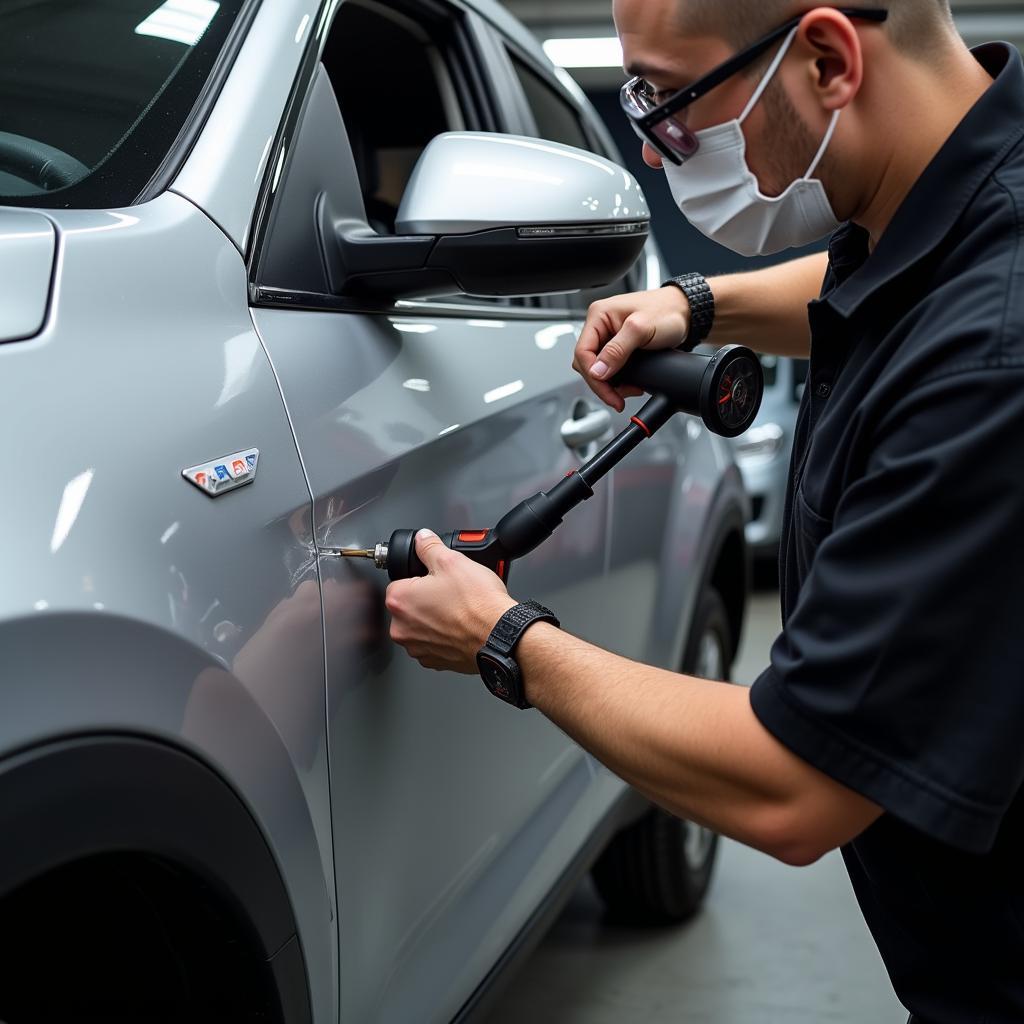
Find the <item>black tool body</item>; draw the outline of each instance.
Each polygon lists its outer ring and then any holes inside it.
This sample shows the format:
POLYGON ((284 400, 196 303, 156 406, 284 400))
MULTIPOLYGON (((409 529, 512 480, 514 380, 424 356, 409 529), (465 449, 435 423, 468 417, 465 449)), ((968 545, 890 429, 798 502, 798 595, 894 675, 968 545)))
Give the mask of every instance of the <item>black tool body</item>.
MULTIPOLYGON (((708 356, 674 350, 634 354, 623 371, 611 380, 614 385, 634 385, 653 395, 625 429, 582 467, 571 472, 550 490, 536 494, 509 511, 493 529, 452 531, 440 537, 446 545, 495 572, 507 584, 513 560, 526 556, 549 538, 568 512, 594 495, 593 486, 629 453, 668 422, 678 411, 700 416, 711 431, 730 438, 744 432, 756 417, 763 395, 763 374, 760 362, 751 350, 740 346, 728 346, 708 356)), ((427 570, 415 552, 415 530, 396 530, 387 544, 386 567, 392 581, 427 575, 427 570)))

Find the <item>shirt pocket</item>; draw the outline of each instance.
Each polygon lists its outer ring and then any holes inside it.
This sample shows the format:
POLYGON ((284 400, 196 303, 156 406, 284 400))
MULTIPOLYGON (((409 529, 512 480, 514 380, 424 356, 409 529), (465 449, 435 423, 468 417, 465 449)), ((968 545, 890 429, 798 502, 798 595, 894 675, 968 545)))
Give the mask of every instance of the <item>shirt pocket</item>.
POLYGON ((829 517, 823 516, 810 506, 805 496, 802 481, 796 490, 793 508, 794 544, 797 563, 798 578, 802 581, 806 579, 819 546, 833 530, 833 520, 829 517))

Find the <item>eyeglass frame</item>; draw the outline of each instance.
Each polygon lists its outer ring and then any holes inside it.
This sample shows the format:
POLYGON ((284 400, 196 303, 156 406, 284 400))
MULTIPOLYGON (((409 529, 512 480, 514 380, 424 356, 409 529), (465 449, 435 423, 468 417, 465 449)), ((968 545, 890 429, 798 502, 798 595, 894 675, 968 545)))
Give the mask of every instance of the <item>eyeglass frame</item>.
MULTIPOLYGON (((759 40, 719 65, 690 85, 679 90, 660 105, 641 113, 634 99, 637 84, 644 81, 643 76, 634 76, 620 88, 620 106, 639 137, 653 148, 664 158, 680 166, 698 151, 697 145, 688 155, 670 151, 669 146, 653 134, 653 127, 689 106, 747 66, 779 40, 799 25, 808 11, 792 18, 759 40)), ((888 20, 889 10, 877 8, 834 8, 837 12, 849 17, 880 24, 888 20)), ((681 129, 696 140, 696 133, 682 125, 676 125, 681 129)))

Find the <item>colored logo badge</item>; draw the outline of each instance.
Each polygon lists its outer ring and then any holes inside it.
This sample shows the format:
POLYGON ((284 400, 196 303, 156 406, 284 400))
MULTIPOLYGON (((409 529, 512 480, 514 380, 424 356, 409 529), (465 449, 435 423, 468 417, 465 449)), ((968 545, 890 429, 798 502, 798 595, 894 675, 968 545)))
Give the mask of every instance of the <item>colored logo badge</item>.
POLYGON ((253 482, 257 469, 259 451, 255 448, 231 454, 210 462, 182 470, 182 475, 203 492, 213 497, 253 482))

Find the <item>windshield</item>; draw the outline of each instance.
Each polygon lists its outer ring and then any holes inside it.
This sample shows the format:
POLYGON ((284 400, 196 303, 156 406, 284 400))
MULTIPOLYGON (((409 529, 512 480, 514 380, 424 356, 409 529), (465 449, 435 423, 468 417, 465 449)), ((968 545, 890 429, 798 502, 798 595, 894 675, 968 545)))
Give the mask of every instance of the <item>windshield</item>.
POLYGON ((0 0, 0 204, 63 207, 105 207, 131 204, 143 190, 172 147, 211 72, 244 0, 30 0, 0 0))

